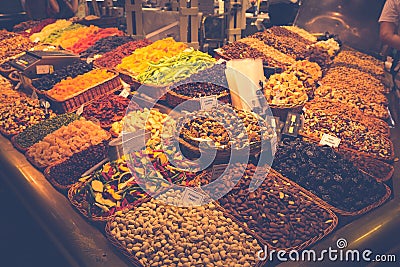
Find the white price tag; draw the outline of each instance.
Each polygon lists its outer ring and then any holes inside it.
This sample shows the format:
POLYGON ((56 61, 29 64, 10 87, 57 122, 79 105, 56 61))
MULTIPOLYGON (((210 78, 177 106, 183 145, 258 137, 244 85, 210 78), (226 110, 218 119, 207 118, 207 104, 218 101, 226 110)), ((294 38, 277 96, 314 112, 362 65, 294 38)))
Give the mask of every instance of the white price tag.
POLYGON ((270 141, 271 145, 271 152, 274 157, 275 154, 278 146, 278 142, 277 135, 274 135, 274 137, 272 137, 270 141))
POLYGON ((37 95, 36 91, 33 91, 31 97, 33 99, 37 100, 38 99, 38 95, 37 95))
POLYGON ((212 95, 212 96, 201 97, 200 100, 200 106, 202 110, 209 110, 215 107, 217 107, 218 101, 217 102, 217 97, 216 95, 212 95))
POLYGON ((184 193, 183 191, 182 202, 189 205, 196 205, 198 206, 202 204, 205 196, 201 193, 189 188, 185 188, 185 189, 184 193))
POLYGON ((334 136, 328 134, 324 134, 321 139, 319 144, 322 145, 327 145, 335 148, 339 146, 341 139, 338 138, 334 136))
POLYGON ((220 58, 220 60, 219 58, 215 64, 221 64, 225 62, 226 62, 226 60, 222 58, 220 58))
POLYGON ((40 75, 47 74, 51 73, 51 71, 53 68, 53 66, 49 65, 37 65, 36 68, 36 74, 40 75))
POLYGON ((84 109, 84 104, 82 104, 78 109, 76 112, 77 115, 79 116, 83 113, 84 109))
POLYGON ((126 88, 126 86, 121 92, 119 95, 126 98, 130 95, 130 88, 126 88))

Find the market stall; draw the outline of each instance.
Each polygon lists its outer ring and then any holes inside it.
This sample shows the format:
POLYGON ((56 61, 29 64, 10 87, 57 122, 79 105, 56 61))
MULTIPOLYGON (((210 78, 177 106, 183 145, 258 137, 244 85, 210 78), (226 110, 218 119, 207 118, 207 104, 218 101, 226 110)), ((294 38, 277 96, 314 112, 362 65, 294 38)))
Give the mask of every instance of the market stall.
POLYGON ((318 38, 297 26, 274 27, 226 45, 216 51, 216 58, 169 38, 156 41, 135 40, 114 28, 102 29, 95 26, 86 26, 63 20, 47 21, 16 26, 18 33, 0 31, 0 47, 11 47, 17 43, 23 43, 23 50, 1 49, 1 73, 12 81, 2 78, 0 113, 1 178, 13 189, 43 227, 72 266, 187 266, 206 265, 217 266, 285 264, 270 255, 262 259, 255 254, 263 248, 285 251, 337 247, 337 239, 344 238, 348 248, 365 248, 383 254, 398 246, 398 240, 390 236, 396 229, 400 220, 398 199, 400 186, 397 158, 399 129, 390 127, 389 90, 383 83, 382 61, 342 45, 335 35, 318 38), (259 105, 236 107, 244 89, 232 87, 232 76, 227 75, 236 59, 258 59, 265 80, 254 86, 259 105), (80 56, 62 66, 43 64, 45 56, 30 62, 21 52, 50 44, 80 56), (269 117, 255 112, 263 109, 263 102, 270 106, 269 117), (35 66, 35 75, 28 74, 29 66, 35 66), (226 166, 233 154, 237 163, 226 166), (123 146, 117 142, 134 144, 135 148, 123 146), (207 169, 201 168, 205 162, 212 163, 207 169), (265 157, 275 156, 273 163, 265 157))

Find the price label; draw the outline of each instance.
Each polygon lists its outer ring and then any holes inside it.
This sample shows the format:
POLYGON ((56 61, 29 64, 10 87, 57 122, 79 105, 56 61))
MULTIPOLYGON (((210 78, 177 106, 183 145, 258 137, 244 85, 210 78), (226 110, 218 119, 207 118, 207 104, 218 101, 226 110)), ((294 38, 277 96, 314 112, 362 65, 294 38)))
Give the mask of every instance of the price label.
POLYGON ((200 100, 200 106, 202 110, 209 110, 213 108, 217 107, 218 101, 217 102, 217 97, 216 95, 212 95, 212 96, 201 97, 200 100))
POLYGON ((211 180, 213 181, 219 178, 224 172, 228 165, 229 164, 219 164, 217 165, 213 165, 212 169, 211 180))
POLYGON ((202 205, 205 195, 201 193, 189 188, 185 188, 185 189, 184 193, 183 191, 182 202, 189 205, 193 205, 197 206, 202 205))
POLYGON ((130 95, 130 88, 125 87, 121 92, 119 95, 126 98, 130 95))
POLYGON ((216 62, 216 64, 221 64, 225 62, 226 62, 226 60, 221 58, 217 60, 219 61, 216 62))
POLYGON ((322 145, 327 145, 331 147, 337 148, 339 146, 341 139, 334 136, 328 134, 324 134, 321 139, 319 144, 322 145))
POLYGON ((51 70, 53 70, 53 66, 49 65, 37 65, 36 68, 36 74, 40 75, 47 74, 51 73, 51 70))
POLYGON ((278 140, 277 135, 274 135, 274 137, 272 137, 270 141, 271 145, 271 151, 272 155, 275 155, 278 145, 278 140))
POLYGON ((296 137, 297 136, 301 126, 300 114, 294 113, 289 112, 287 116, 287 117, 284 128, 282 133, 286 135, 292 136, 296 137))
POLYGON ((38 95, 37 95, 36 91, 33 90, 31 97, 33 99, 37 100, 38 99, 38 95))
POLYGON ((76 112, 77 115, 79 116, 83 113, 84 109, 84 104, 82 104, 78 109, 76 112))

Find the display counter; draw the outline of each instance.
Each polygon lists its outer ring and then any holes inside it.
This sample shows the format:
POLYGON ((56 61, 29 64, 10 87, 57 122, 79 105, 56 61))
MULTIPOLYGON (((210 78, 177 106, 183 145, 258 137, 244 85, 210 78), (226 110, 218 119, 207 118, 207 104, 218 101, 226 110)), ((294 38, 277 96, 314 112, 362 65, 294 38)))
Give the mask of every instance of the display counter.
MULTIPOLYGON (((71 205, 66 197, 55 189, 45 178, 42 173, 35 169, 26 159, 23 154, 19 153, 6 138, 0 136, 0 163, 1 169, 0 176, 8 187, 15 192, 18 198, 31 214, 34 219, 39 223, 57 247, 64 255, 70 266, 129 266, 129 264, 121 254, 115 250, 102 233, 102 226, 93 225, 84 219, 71 205)), ((349 249, 369 249, 378 254, 390 253, 390 249, 398 247, 400 240, 393 236, 398 230, 400 223, 400 204, 399 200, 400 186, 399 164, 395 162, 395 172, 393 178, 388 182, 392 183, 394 197, 384 205, 350 222, 350 218, 340 218, 338 229, 311 248, 320 251, 329 247, 336 248, 336 242, 340 237, 347 240, 349 249)), ((396 150, 399 151, 400 139, 400 132, 398 128, 391 131, 396 150)), ((319 266, 321 262, 309 263, 291 263, 281 263, 282 266, 319 266)), ((334 261, 326 264, 335 264, 334 261)))

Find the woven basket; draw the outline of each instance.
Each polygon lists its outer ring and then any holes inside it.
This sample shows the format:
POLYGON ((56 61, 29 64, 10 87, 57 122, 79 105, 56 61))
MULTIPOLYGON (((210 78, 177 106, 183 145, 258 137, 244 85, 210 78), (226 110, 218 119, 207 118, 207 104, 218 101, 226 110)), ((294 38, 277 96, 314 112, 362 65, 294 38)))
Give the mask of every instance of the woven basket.
MULTIPOLYGON (((381 156, 379 157, 373 154, 368 153, 352 149, 342 144, 337 148, 336 147, 337 152, 342 153, 347 153, 356 154, 358 157, 363 158, 371 158, 384 161, 388 163, 392 163, 393 162, 395 157, 394 152, 394 146, 391 140, 387 138, 383 137, 387 141, 390 146, 390 151, 392 151, 392 155, 390 156, 381 156)), ((304 133, 305 132, 299 131, 299 135, 303 137, 303 139, 308 140, 311 142, 319 144, 320 140, 316 135, 312 136, 304 133)))
POLYGON ((0 128, 0 133, 5 137, 8 139, 10 139, 17 134, 12 134, 2 128, 0 128))
POLYGON ((55 99, 48 95, 48 92, 46 92, 46 96, 49 100, 51 104, 52 109, 61 113, 71 112, 79 108, 80 106, 100 97, 108 93, 114 92, 121 89, 122 85, 116 72, 115 75, 109 79, 103 82, 93 86, 80 92, 76 93, 72 95, 67 99, 60 101, 55 99))
POLYGON ((47 167, 44 171, 44 175, 47 180, 57 189, 63 192, 67 191, 73 184, 77 182, 81 175, 83 173, 90 168, 97 164, 105 158, 107 157, 108 149, 109 138, 104 140, 98 144, 76 153, 70 157, 56 162, 47 167), (56 172, 60 172, 64 175, 58 175, 60 174, 56 172), (76 174, 71 173, 72 169, 76 174), (68 179, 72 181, 64 181, 68 178, 68 179), (71 178, 72 174, 74 176, 71 178))
POLYGON ((281 121, 286 121, 288 113, 290 112, 295 113, 301 113, 304 106, 304 104, 302 105, 298 105, 291 107, 278 106, 269 104, 269 106, 273 115, 276 117, 279 117, 281 121))
MULTIPOLYGON (((95 222, 105 222, 109 220, 112 216, 114 214, 112 214, 105 216, 89 215, 88 210, 84 208, 84 205, 90 205, 84 198, 83 202, 78 202, 76 199, 76 195, 79 190, 86 184, 82 182, 77 182, 70 187, 67 194, 68 198, 71 203, 87 220, 95 222)), ((130 207, 135 207, 140 200, 139 198, 138 200, 134 202, 129 204, 130 207)))
MULTIPOLYGON (((212 160, 213 164, 220 164, 229 162, 231 158, 231 148, 227 149, 223 149, 217 148, 216 150, 215 158, 209 158, 213 156, 213 149, 200 149, 199 147, 192 144, 180 137, 179 142, 182 153, 184 156, 190 159, 195 159, 199 158, 202 154, 209 159, 212 160)), ((249 151, 249 156, 254 156, 261 152, 261 142, 255 143, 250 144, 249 151)), ((235 150, 232 154, 235 157, 235 161, 240 160, 240 156, 238 155, 241 151, 245 152, 245 149, 235 150)), ((243 153, 244 157, 243 159, 247 160, 247 153, 243 153)))
MULTIPOLYGON (((310 200, 318 206, 329 213, 330 217, 332 220, 332 224, 327 227, 322 234, 318 235, 313 238, 303 242, 299 245, 285 248, 278 248, 271 244, 266 240, 262 238, 255 232, 251 230, 253 234, 254 232, 258 236, 264 245, 273 249, 278 250, 283 250, 287 251, 294 250, 301 250, 306 248, 314 244, 332 232, 336 227, 338 223, 338 217, 329 209, 324 201, 319 198, 303 188, 285 177, 284 177, 279 173, 271 168, 268 175, 272 175, 277 178, 282 180, 287 183, 291 183, 291 187, 297 188, 301 192, 302 196, 310 200)), ((205 175, 210 177, 211 173, 209 170, 205 175)), ((235 217, 235 220, 241 220, 235 217)))
POLYGON ((140 87, 141 83, 135 79, 132 75, 127 72, 126 72, 119 70, 118 69, 119 75, 119 77, 126 83, 131 86, 131 89, 136 90, 140 87))
POLYGON ((351 162, 359 169, 374 178, 379 182, 383 182, 387 181, 392 178, 394 171, 394 167, 387 163, 377 159, 370 157, 354 153, 347 150, 339 149, 335 149, 335 151, 351 162))
MULTIPOLYGON (((199 98, 196 98, 178 94, 172 90, 168 90, 167 94, 166 95, 166 100, 168 105, 173 108, 178 106, 181 105, 181 107, 185 110, 189 111, 193 111, 200 110, 201 108, 200 102, 199 98)), ((227 104, 231 102, 230 99, 230 94, 227 92, 216 96, 217 100, 227 104)))
MULTIPOLYGON (((133 265, 133 266, 144 267, 140 262, 137 257, 128 251, 126 247, 111 234, 111 224, 114 222, 115 216, 111 216, 107 223, 105 227, 105 233, 107 238, 117 249, 119 251, 127 257, 133 265)), ((236 223, 243 229, 245 233, 250 235, 254 237, 258 241, 259 245, 263 248, 263 244, 260 239, 260 238, 244 225, 229 214, 220 206, 216 202, 215 204, 218 210, 222 211, 225 217, 229 218, 236 223)), ((151 197, 147 197, 149 198, 144 199, 137 204, 137 207, 131 207, 124 210, 126 213, 128 210, 140 207, 140 205, 147 202, 151 200, 151 197)), ((260 261, 253 267, 260 267, 265 266, 266 260, 264 261, 260 261)), ((256 253, 258 252, 253 252, 256 253)))
POLYGON ((25 153, 28 149, 29 148, 23 147, 16 141, 16 137, 19 135, 15 135, 11 137, 11 142, 14 147, 19 151, 23 153, 25 153))
POLYGON ((303 196, 311 200, 317 205, 323 209, 328 212, 332 220, 332 224, 324 230, 323 234, 322 234, 302 243, 300 245, 289 248, 285 248, 284 251, 297 250, 302 250, 306 248, 311 246, 328 235, 337 227, 338 223, 338 217, 331 211, 333 211, 329 205, 321 199, 296 183, 285 177, 278 172, 271 168, 270 172, 293 186, 298 188, 303 196))
POLYGON ((386 190, 386 194, 378 201, 360 210, 353 212, 345 211, 341 209, 337 208, 333 206, 328 203, 326 203, 327 207, 331 209, 334 212, 342 216, 356 216, 361 215, 374 209, 380 206, 388 200, 391 194, 391 191, 389 187, 385 184, 382 184, 385 186, 386 190))

